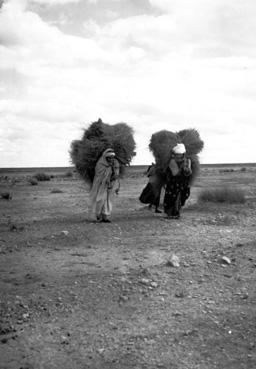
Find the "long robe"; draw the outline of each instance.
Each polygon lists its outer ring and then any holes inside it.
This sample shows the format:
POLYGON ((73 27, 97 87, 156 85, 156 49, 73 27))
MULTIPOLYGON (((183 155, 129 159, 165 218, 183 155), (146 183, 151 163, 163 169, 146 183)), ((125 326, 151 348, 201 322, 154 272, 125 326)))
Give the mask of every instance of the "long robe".
POLYGON ((95 168, 95 174, 92 186, 89 197, 91 209, 95 214, 97 218, 103 216, 109 216, 112 211, 112 198, 114 187, 116 183, 119 173, 119 163, 115 158, 112 166, 106 159, 106 157, 110 149, 104 151, 101 157, 98 161, 95 168))
POLYGON ((164 199, 164 207, 165 213, 169 216, 179 217, 181 207, 185 205, 186 200, 190 197, 190 181, 192 172, 191 169, 191 161, 185 157, 182 161, 176 162, 174 156, 170 161, 169 165, 167 169, 167 182, 165 194, 164 199))
POLYGON ((139 198, 140 201, 145 204, 156 205, 154 206, 158 207, 160 202, 161 190, 164 184, 164 181, 161 175, 156 171, 156 167, 155 165, 151 165, 147 170, 148 182, 144 189, 143 190, 139 198))

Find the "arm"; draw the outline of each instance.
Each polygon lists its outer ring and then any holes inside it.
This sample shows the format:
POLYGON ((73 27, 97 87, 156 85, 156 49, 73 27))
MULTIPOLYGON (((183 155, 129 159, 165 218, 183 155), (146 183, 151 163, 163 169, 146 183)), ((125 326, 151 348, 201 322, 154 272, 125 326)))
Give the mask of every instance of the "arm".
POLYGON ((191 164, 191 160, 188 158, 186 158, 184 162, 183 171, 183 172, 185 176, 188 176, 192 174, 191 164))
POLYGON ((173 157, 170 161, 169 165, 169 169, 170 169, 173 176, 175 176, 179 174, 180 170, 177 163, 176 162, 174 158, 173 157))

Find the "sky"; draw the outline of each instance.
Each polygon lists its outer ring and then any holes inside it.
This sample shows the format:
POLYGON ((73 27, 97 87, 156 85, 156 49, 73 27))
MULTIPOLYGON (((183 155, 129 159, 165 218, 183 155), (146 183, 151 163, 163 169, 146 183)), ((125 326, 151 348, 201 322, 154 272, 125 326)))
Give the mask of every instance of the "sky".
POLYGON ((137 154, 131 164, 150 164, 153 159, 148 147, 151 134, 163 129, 174 131, 189 128, 197 129, 206 145, 200 156, 201 163, 235 163, 256 162, 256 104, 256 2, 252 0, 0 0, 0 167, 30 167, 67 166, 71 164, 69 153, 71 141, 81 138, 83 131, 90 123, 99 119, 110 124, 124 122, 133 127, 137 154))

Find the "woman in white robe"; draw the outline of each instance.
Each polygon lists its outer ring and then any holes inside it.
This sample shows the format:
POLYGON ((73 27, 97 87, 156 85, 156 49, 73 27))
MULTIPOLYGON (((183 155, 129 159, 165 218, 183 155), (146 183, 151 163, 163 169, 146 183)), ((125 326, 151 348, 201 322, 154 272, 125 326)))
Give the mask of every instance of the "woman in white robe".
MULTIPOLYGON (((115 152, 110 148, 105 150, 100 158, 97 163, 95 169, 95 174, 89 198, 90 198, 90 203, 92 210, 95 214, 98 221, 107 223, 111 222, 109 218, 111 214, 112 210, 112 199, 115 186, 118 181, 119 171, 119 163, 115 156, 115 152)), ((118 192, 118 188, 114 191, 118 192)))

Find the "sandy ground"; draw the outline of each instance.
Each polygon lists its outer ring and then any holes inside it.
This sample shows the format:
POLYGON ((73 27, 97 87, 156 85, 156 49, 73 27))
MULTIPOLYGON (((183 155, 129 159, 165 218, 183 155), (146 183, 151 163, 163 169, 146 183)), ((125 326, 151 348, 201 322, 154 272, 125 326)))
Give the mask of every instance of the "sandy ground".
POLYGON ((179 220, 167 220, 163 214, 156 214, 138 201, 138 197, 146 182, 143 170, 130 169, 122 182, 120 194, 115 200, 112 224, 97 224, 88 210, 88 195, 84 184, 80 179, 56 175, 49 181, 32 186, 27 182, 28 173, 1 174, 0 192, 11 191, 12 200, 0 199, 0 269, 1 273, 0 292, 0 369, 129 369, 169 369, 256 368, 256 293, 255 289, 256 271, 256 167, 250 167, 243 171, 237 168, 231 173, 217 167, 203 169, 179 220), (201 204, 196 200, 202 188, 225 186, 243 188, 247 197, 246 204, 201 204), (179 258, 179 266, 173 267, 169 263, 174 254, 179 258), (229 258, 230 264, 226 263, 222 256, 229 258), (63 192, 52 193, 56 189, 63 192))

